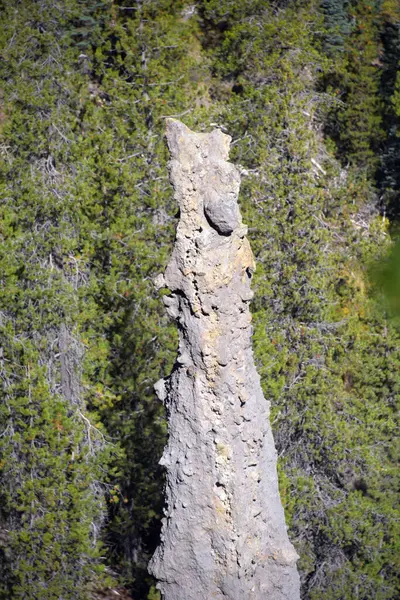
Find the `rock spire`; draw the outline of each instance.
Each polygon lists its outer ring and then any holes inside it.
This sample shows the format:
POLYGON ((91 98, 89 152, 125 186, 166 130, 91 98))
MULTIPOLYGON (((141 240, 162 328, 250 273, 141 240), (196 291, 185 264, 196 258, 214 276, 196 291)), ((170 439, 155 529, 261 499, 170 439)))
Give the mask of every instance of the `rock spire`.
POLYGON ((169 439, 160 463, 166 468, 166 506, 160 545, 150 563, 149 570, 157 579, 164 600, 299 600, 299 580, 296 568, 297 555, 289 541, 278 491, 275 450, 269 419, 269 403, 263 396, 251 349, 250 282, 255 264, 237 202, 240 183, 239 171, 228 160, 230 137, 217 130, 209 134, 192 132, 178 120, 167 119, 167 140, 171 155, 170 175, 180 209, 180 216, 173 253, 165 273, 156 278, 157 287, 170 290, 163 298, 169 315, 177 321, 179 330, 179 346, 178 357, 170 377, 160 381, 154 386, 167 411, 169 439))

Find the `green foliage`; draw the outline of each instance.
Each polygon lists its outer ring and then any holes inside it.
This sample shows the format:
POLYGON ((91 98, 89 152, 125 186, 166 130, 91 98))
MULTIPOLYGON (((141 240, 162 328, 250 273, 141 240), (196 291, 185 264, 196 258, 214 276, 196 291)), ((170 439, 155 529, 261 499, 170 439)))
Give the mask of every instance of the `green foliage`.
POLYGON ((69 67, 67 59, 61 65, 59 40, 65 23, 65 15, 53 13, 53 5, 44 3, 21 5, 17 14, 11 6, 4 6, 2 36, 2 71, 4 114, 2 126, 1 209, 0 259, 2 276, 0 333, 2 352, 0 363, 3 385, 0 419, 1 426, 0 451, 1 508, 0 517, 3 562, 0 595, 5 598, 75 598, 77 588, 85 599, 93 582, 101 576, 99 533, 104 513, 102 482, 111 446, 106 444, 98 417, 90 412, 82 379, 83 344, 81 334, 91 316, 80 314, 79 296, 85 283, 85 275, 79 272, 74 257, 77 245, 74 199, 69 193, 72 177, 69 147, 76 120, 75 113, 67 108, 73 94, 71 87, 59 85, 69 67))
POLYGON ((400 60, 400 7, 388 1, 383 4, 383 24, 382 39, 383 47, 381 87, 380 91, 384 104, 383 121, 386 133, 386 137, 381 158, 381 166, 378 175, 378 181, 388 213, 389 218, 398 220, 400 209, 399 192, 400 184, 399 177, 400 167, 399 160, 400 152, 399 129, 400 109, 398 76, 400 60))
POLYGON ((380 261, 374 264, 371 268, 371 278, 380 302, 392 317, 398 317, 400 314, 400 241, 398 240, 388 252, 387 256, 380 261))
MULTIPOLYGON (((370 292, 367 271, 374 259, 382 262, 390 246, 385 221, 376 210, 375 175, 387 202, 395 202, 399 107, 397 7, 389 0, 379 3, 332 0, 285 2, 206 0, 197 3, 148 0, 137 2, 24 1, 16 7, 2 2, 0 120, 1 179, 0 230, 0 300, 1 372, 4 386, 0 417, 0 598, 77 598, 84 598, 102 584, 105 563, 136 598, 159 598, 145 565, 157 542, 162 506, 162 472, 157 464, 167 435, 162 409, 153 394, 153 382, 170 372, 175 353, 176 335, 153 288, 152 278, 163 269, 172 248, 176 212, 167 173, 168 154, 163 139, 164 117, 174 115, 200 131, 216 123, 233 136, 232 160, 243 167, 241 207, 258 264, 255 280, 254 345, 265 394, 272 401, 282 494, 291 536, 299 552, 304 598, 393 600, 399 595, 398 528, 398 400, 399 330, 370 292), (390 125, 390 135, 383 134, 381 123, 390 125)), ((384 263, 382 286, 397 303, 393 277, 397 263, 394 258, 384 263)))
POLYGON ((377 154, 378 147, 385 137, 382 127, 382 100, 379 95, 380 75, 380 57, 381 53, 380 30, 381 23, 379 9, 367 0, 351 4, 348 16, 352 23, 351 30, 346 38, 344 58, 335 65, 335 74, 331 73, 327 79, 327 91, 337 97, 338 102, 327 131, 335 141, 342 161, 351 163, 373 175, 379 161, 377 154))
POLYGON ((339 52, 344 52, 345 48, 346 38, 351 30, 349 7, 350 0, 321 0, 321 6, 324 17, 324 22, 327 32, 324 43, 324 49, 328 55, 333 55, 333 56, 339 52))

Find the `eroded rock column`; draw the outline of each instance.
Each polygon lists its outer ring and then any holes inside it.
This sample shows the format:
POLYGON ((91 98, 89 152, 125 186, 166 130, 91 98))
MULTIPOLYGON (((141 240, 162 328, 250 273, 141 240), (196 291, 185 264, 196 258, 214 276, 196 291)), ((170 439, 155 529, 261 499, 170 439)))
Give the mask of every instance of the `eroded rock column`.
POLYGON ((217 130, 209 134, 195 134, 177 120, 168 119, 167 138, 171 155, 170 172, 180 213, 174 250, 165 274, 157 278, 157 287, 169 289, 170 294, 163 297, 168 313, 177 320, 179 331, 179 355, 170 378, 156 383, 157 394, 167 408, 169 439, 160 463, 166 468, 166 506, 160 545, 150 563, 149 570, 158 579, 163 600, 299 600, 299 580, 296 568, 297 556, 288 538, 278 490, 275 449, 269 419, 269 404, 263 396, 251 349, 250 281, 255 264, 237 203, 240 181, 238 170, 228 160, 230 137, 217 130))

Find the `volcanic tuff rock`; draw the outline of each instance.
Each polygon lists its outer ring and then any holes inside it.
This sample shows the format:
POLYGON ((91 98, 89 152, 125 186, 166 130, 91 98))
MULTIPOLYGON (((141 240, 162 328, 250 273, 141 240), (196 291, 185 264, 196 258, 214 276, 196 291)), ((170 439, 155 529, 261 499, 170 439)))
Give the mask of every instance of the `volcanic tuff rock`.
POLYGON ((251 349, 250 281, 255 264, 237 203, 240 181, 238 169, 228 161, 230 137, 217 130, 209 134, 194 133, 179 121, 167 119, 167 138, 171 156, 170 175, 180 209, 180 217, 173 254, 164 275, 156 277, 156 287, 169 289, 169 295, 162 296, 169 315, 177 320, 179 331, 179 354, 170 377, 159 381, 154 388, 167 409, 169 437, 161 462, 166 470, 166 506, 160 545, 150 563, 149 570, 157 579, 164 600, 299 600, 299 580, 296 568, 297 555, 289 541, 278 491, 275 450, 269 420, 269 404, 263 396, 251 349))

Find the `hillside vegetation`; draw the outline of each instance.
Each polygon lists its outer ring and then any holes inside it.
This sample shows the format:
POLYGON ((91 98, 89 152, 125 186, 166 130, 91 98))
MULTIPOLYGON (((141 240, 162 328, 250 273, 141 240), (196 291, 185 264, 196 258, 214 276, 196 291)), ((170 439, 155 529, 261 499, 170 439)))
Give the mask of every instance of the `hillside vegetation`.
POLYGON ((153 383, 169 372, 175 359, 176 335, 151 281, 165 267, 173 242, 177 211, 168 177, 164 118, 172 115, 199 132, 219 127, 233 137, 231 159, 242 171, 240 204, 257 262, 254 284, 254 348, 265 395, 272 401, 274 434, 279 456, 280 484, 290 536, 301 558, 302 597, 306 600, 394 600, 400 596, 399 304, 400 274, 393 245, 400 216, 399 189, 400 179, 400 9, 397 0, 170 0, 0 0, 0 371, 3 391, 0 407, 0 599, 86 600, 108 587, 120 586, 136 600, 159 598, 145 567, 157 544, 162 513, 163 474, 158 462, 167 436, 163 410, 153 392, 153 383))

